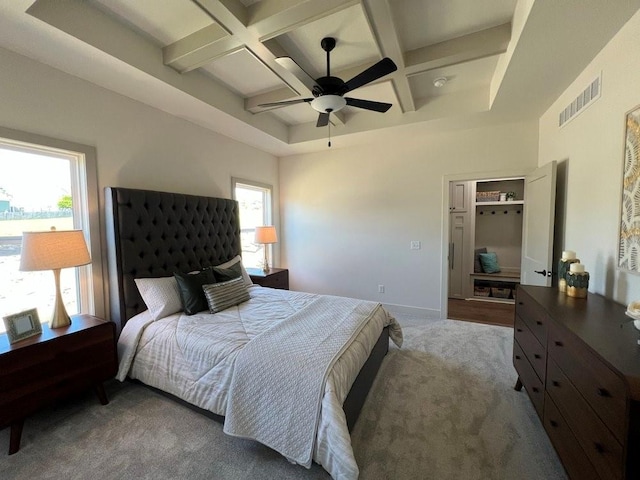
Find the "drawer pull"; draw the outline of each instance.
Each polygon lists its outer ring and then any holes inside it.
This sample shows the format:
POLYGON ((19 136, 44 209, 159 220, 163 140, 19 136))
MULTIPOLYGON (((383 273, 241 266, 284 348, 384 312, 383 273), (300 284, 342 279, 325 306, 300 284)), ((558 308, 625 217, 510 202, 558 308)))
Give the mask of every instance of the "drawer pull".
POLYGON ((518 360, 522 359, 521 358, 519 355, 517 355, 514 357, 518 360))
POLYGON ((612 396, 608 390, 604 388, 598 388, 597 391, 597 393, 599 396, 607 398, 612 396))
POLYGON ((554 344, 559 347, 560 347, 564 346, 562 342, 560 341, 554 341, 554 344))
POLYGON ((534 354, 534 358, 539 359, 543 358, 538 354, 534 354))
POLYGON ((594 447, 597 452, 601 454, 605 453, 606 450, 605 449, 603 445, 597 442, 594 442, 594 447))
POLYGON ((519 328, 515 329, 518 331, 516 332, 523 332, 523 330, 519 328))
POLYGON ((550 422, 549 422, 552 427, 557 428, 559 426, 557 422, 554 420, 550 420, 550 422))

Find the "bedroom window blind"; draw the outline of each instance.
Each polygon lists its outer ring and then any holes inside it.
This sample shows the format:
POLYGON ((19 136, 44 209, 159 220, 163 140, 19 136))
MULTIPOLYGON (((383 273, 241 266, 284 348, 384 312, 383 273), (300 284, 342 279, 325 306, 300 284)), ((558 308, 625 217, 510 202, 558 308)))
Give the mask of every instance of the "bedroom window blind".
MULTIPOLYGON (((54 227, 58 230, 82 229, 90 246, 86 162, 84 154, 43 145, 32 144, 0 137, 0 234, 0 317, 19 312, 31 308, 37 308, 40 320, 47 323, 52 315, 55 297, 55 284, 52 271, 19 272, 23 231, 44 231, 54 227)), ((81 268, 61 269, 61 289, 64 303, 69 314, 95 312, 92 269, 90 265, 81 268)), ((4 331, 4 322, 0 322, 0 331, 4 331)))
MULTIPOLYGON (((272 224, 272 186, 247 180, 235 179, 235 177, 232 181, 233 198, 238 201, 240 210, 241 239, 243 263, 245 267, 257 267, 261 264, 264 257, 264 246, 259 244, 254 244, 255 236, 255 227, 259 226, 272 224)), ((266 247, 271 249, 270 245, 266 247)))

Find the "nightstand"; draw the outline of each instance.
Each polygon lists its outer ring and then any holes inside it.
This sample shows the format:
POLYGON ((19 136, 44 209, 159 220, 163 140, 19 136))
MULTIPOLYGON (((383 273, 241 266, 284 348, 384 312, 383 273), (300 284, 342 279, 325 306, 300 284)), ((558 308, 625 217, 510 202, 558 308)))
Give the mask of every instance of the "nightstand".
POLYGON ((10 345, 6 335, 0 335, 0 429, 11 425, 9 455, 18 452, 25 418, 42 407, 68 396, 93 387, 101 403, 105 406, 108 402, 102 382, 115 376, 118 367, 115 324, 90 315, 76 315, 71 317, 72 323, 67 327, 52 329, 43 323, 41 334, 10 345))
POLYGON ((257 268, 247 268, 247 272, 250 276, 253 283, 266 287, 289 290, 289 273, 288 269, 272 268, 267 272, 265 272, 261 269, 257 268))

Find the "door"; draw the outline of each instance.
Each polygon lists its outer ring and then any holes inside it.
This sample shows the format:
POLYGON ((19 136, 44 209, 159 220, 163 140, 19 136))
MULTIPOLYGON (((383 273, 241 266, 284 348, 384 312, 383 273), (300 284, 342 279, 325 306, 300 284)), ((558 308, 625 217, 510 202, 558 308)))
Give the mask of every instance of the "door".
POLYGON ((553 255, 553 237, 555 206, 556 178, 557 163, 553 161, 534 171, 525 177, 525 205, 523 221, 523 237, 521 271, 521 283, 529 285, 551 286, 553 255))
POLYGON ((463 261, 465 251, 470 248, 467 243, 468 233, 467 218, 468 214, 462 213, 451 212, 450 217, 450 234, 449 257, 449 298, 466 298, 467 294, 466 289, 468 282, 468 272, 464 270, 464 265, 463 261))

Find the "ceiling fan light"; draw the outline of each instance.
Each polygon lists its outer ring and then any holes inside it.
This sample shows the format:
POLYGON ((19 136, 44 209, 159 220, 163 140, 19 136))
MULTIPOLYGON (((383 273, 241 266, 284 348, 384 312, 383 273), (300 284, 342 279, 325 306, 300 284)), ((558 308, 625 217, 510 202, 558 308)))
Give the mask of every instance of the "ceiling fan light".
POLYGON ((312 108, 321 113, 334 112, 338 111, 343 108, 346 104, 346 100, 342 97, 338 95, 322 95, 322 96, 315 98, 311 103, 312 108))

